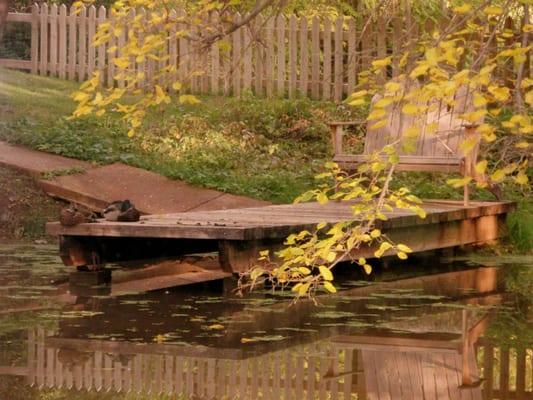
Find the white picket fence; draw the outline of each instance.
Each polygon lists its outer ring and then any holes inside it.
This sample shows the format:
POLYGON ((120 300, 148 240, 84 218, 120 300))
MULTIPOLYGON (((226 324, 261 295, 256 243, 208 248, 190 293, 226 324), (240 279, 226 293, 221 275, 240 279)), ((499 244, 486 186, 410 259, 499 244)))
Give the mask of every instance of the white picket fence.
MULTIPOLYGON (((393 55, 393 64, 388 73, 392 75, 396 73, 401 48, 409 39, 433 29, 434 21, 419 24, 400 14, 386 21, 383 17, 377 17, 369 24, 358 26, 355 19, 340 17, 334 20, 318 18, 313 19, 279 16, 266 19, 260 15, 250 25, 242 27, 231 34, 229 51, 224 51, 218 43, 200 51, 195 43, 185 38, 176 38, 172 33, 177 27, 169 31, 166 50, 169 60, 162 62, 150 60, 139 63, 132 62, 131 68, 144 72, 149 76, 168 63, 177 67, 180 78, 189 92, 233 95, 238 96, 250 90, 258 96, 307 96, 316 99, 340 101, 356 87, 358 72, 368 68, 372 60, 393 55)), ((30 13, 9 13, 8 22, 25 22, 31 24, 31 57, 30 61, 0 59, 0 65, 29 70, 35 74, 54 76, 70 80, 84 81, 96 70, 101 71, 102 83, 109 87, 125 85, 124 81, 115 77, 113 59, 118 56, 126 40, 126 31, 112 43, 93 47, 92 40, 98 25, 110 17, 105 7, 83 7, 76 12, 65 5, 33 5, 30 13), (108 52, 111 46, 116 46, 116 52, 108 52)))

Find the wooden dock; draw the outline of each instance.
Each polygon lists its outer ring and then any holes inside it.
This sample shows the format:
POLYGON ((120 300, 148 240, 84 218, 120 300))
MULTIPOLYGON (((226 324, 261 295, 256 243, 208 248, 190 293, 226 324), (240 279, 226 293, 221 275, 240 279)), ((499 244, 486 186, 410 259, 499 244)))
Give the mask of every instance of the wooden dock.
MULTIPOLYGON (((279 248, 288 235, 304 229, 312 229, 320 222, 333 223, 353 218, 351 207, 353 202, 331 202, 325 205, 307 203, 238 209, 143 216, 137 223, 110 222, 101 220, 72 227, 65 227, 56 222, 47 224, 47 233, 60 236, 60 250, 62 258, 66 265, 88 265, 96 259, 100 262, 112 262, 143 258, 152 258, 202 252, 218 251, 222 268, 227 272, 238 273, 246 270, 255 261, 260 250, 279 248)), ((461 201, 425 200, 423 206, 428 216, 423 220, 408 210, 396 210, 386 213, 388 220, 378 222, 377 226, 393 240, 406 244, 416 252, 474 244, 482 244, 497 240, 503 233, 506 214, 514 208, 514 202, 473 202, 467 207, 461 201)), ((357 250, 357 256, 371 257, 374 250, 371 246, 357 250)))

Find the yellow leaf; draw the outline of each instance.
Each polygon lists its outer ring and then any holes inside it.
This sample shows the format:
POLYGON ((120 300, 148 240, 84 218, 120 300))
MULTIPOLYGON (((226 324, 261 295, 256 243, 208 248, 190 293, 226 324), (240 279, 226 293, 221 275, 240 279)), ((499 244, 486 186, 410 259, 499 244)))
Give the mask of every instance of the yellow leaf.
POLYGON ((333 275, 330 269, 323 265, 322 265, 318 267, 321 275, 325 281, 332 281, 333 279, 333 275))
POLYGON ((372 270, 372 268, 369 264, 365 264, 364 266, 363 264, 363 268, 364 270, 367 275, 371 274, 372 270))
POLYGON ((524 99, 527 104, 531 106, 533 106, 533 90, 530 90, 530 91, 526 93, 524 99))
POLYGON ((522 171, 520 171, 514 178, 515 182, 519 184, 520 185, 524 185, 528 183, 529 179, 527 175, 522 171))
POLYGON ((406 253, 411 253, 412 251, 413 250, 409 247, 403 244, 399 244, 396 246, 399 251, 406 253))
POLYGON ((312 272, 311 271, 309 268, 305 267, 300 267, 299 266, 298 271, 304 275, 308 275, 312 272))
POLYGON ((393 98, 391 97, 384 97, 376 102, 374 105, 374 107, 379 108, 384 108, 391 104, 393 102, 393 98))
POLYGON ((323 192, 319 192, 316 197, 317 200, 319 204, 323 205, 328 203, 329 200, 327 195, 324 193, 323 192))
POLYGON ((366 264, 366 259, 362 257, 357 261, 358 264, 362 266, 362 265, 366 264))
POLYGON ((409 103, 405 105, 404 105, 402 109, 402 113, 409 115, 412 115, 417 113, 418 112, 418 108, 415 104, 409 103))
POLYGON ((385 67, 391 64, 392 58, 393 57, 386 57, 386 58, 373 61, 372 64, 372 66, 376 69, 380 69, 385 67))
POLYGON ((405 252, 401 252, 401 251, 397 253, 397 257, 400 259, 404 260, 408 258, 407 254, 405 252))
POLYGON ((453 11, 458 14, 465 14, 469 12, 472 8, 473 7, 469 4, 464 4, 460 6, 458 6, 453 8, 453 11))
POLYGON ((389 120, 385 119, 380 121, 379 121, 374 124, 368 128, 371 130, 374 130, 382 128, 387 125, 388 121, 389 120))
POLYGON ((192 95, 180 95, 178 99, 178 101, 182 104, 195 104, 200 103, 200 101, 196 96, 192 95))
POLYGON ((470 177, 465 177, 461 179, 451 179, 447 180, 447 183, 453 187, 456 188, 468 185, 471 182, 472 178, 470 177))
POLYGON ((499 15, 503 13, 503 9, 501 7, 492 5, 485 8, 484 8, 483 12, 488 15, 499 15))
POLYGON ((365 96, 369 93, 368 92, 367 90, 360 90, 362 91, 358 91, 351 94, 350 97, 351 99, 360 98, 365 96))
POLYGON ((485 98, 482 94, 475 92, 473 98, 473 102, 474 106, 478 108, 483 107, 487 104, 487 100, 485 98))
POLYGON ((331 283, 327 281, 323 283, 324 288, 329 292, 332 293, 336 293, 337 291, 333 284, 331 284, 331 283))
POLYGON ((502 169, 497 169, 490 177, 491 181, 498 183, 502 182, 505 178, 505 171, 502 169))
POLYGON ((347 103, 352 106, 359 106, 365 104, 365 100, 361 98, 348 102, 350 103, 347 103))
POLYGON ((219 324, 215 324, 208 326, 208 329, 211 330, 223 330, 225 327, 223 325, 219 324))
POLYGON ((473 148, 477 145, 478 141, 477 138, 473 137, 469 137, 469 138, 463 140, 459 145, 460 150, 466 155, 467 154, 471 152, 473 148))
POLYGON ((377 238, 377 237, 381 236, 381 231, 379 229, 375 229, 370 232, 370 236, 373 238, 377 238))
POLYGON ((477 173, 481 174, 485 173, 488 164, 487 160, 483 160, 481 161, 480 161, 476 164, 475 169, 477 173))
POLYGON ((182 85, 180 82, 177 81, 173 83, 172 88, 177 91, 179 91, 181 89, 182 85))
POLYGON ((393 93, 396 92, 401 89, 401 85, 399 83, 395 82, 388 82, 385 86, 386 91, 389 92, 393 93))
POLYGON ((135 132, 133 129, 131 129, 127 132, 127 136, 131 138, 132 137, 134 136, 135 132))
POLYGON ((525 141, 522 141, 516 144, 515 145, 516 148, 523 149, 527 149, 530 145, 529 143, 525 141))

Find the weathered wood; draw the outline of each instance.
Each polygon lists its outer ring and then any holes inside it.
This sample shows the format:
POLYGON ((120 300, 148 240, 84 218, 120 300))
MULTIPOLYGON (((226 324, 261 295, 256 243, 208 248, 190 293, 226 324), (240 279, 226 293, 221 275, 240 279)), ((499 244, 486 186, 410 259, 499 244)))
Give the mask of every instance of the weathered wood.
MULTIPOLYGON (((99 72, 100 76, 100 85, 104 85, 105 81, 105 77, 106 59, 106 44, 100 44, 97 49, 97 68, 99 72)), ((104 6, 100 6, 98 10, 98 24, 103 24, 106 20, 106 9, 104 6)))
POLYGON ((332 73, 331 72, 332 61, 331 38, 331 28, 332 26, 330 18, 325 18, 323 25, 323 63, 322 86, 322 100, 330 100, 331 96, 332 73))
POLYGON ((284 15, 280 14, 277 19, 276 23, 277 55, 276 59, 277 81, 276 87, 278 96, 283 96, 285 93, 286 65, 286 58, 285 35, 285 31, 286 21, 284 15))
POLYGON ((58 54, 58 9, 57 4, 51 4, 49 21, 50 25, 49 48, 49 54, 50 58, 49 63, 49 70, 51 76, 56 76, 57 72, 58 54))
POLYGON ((64 3, 59 8, 58 31, 58 37, 59 41, 58 48, 58 76, 63 79, 67 78, 66 77, 67 55, 67 9, 64 3))
POLYGON ((48 41, 49 37, 48 30, 48 6, 46 3, 41 5, 40 22, 40 65, 39 69, 40 75, 47 76, 48 68, 48 41))
POLYGON ((308 92, 308 81, 309 75, 308 67, 309 63, 308 46, 308 22, 306 17, 302 17, 300 21, 299 41, 300 55, 299 87, 300 95, 307 96, 308 92))
POLYGON ((79 31, 78 42, 78 81, 83 81, 86 79, 87 67, 87 20, 86 13, 87 15, 86 7, 82 5, 78 14, 78 18, 77 19, 79 31))
POLYGON ((320 35, 319 37, 320 22, 319 18, 315 16, 312 21, 312 25, 311 38, 312 42, 311 53, 311 94, 313 99, 319 99, 319 88, 320 83, 319 79, 320 61, 320 35))
POLYGON ((33 4, 31 11, 31 41, 30 48, 31 70, 31 74, 37 74, 39 65, 39 4, 33 4))
POLYGON ((265 80, 266 96, 270 98, 274 93, 273 81, 274 75, 274 41, 275 34, 274 25, 274 17, 269 17, 266 22, 265 30, 265 46, 266 48, 264 64, 265 72, 265 80))
POLYGON ((295 15, 291 15, 289 19, 289 34, 288 38, 289 44, 289 57, 288 61, 289 71, 288 94, 290 98, 294 97, 296 93, 297 75, 297 20, 295 15))
POLYGON ((339 102, 342 100, 344 79, 343 68, 344 61, 343 58, 343 17, 338 17, 335 22, 335 32, 334 36, 335 40, 334 47, 334 95, 333 97, 335 102, 339 102))
POLYGON ((68 22, 68 80, 75 80, 76 78, 77 49, 77 38, 76 15, 76 8, 73 6, 71 6, 69 11, 68 22))

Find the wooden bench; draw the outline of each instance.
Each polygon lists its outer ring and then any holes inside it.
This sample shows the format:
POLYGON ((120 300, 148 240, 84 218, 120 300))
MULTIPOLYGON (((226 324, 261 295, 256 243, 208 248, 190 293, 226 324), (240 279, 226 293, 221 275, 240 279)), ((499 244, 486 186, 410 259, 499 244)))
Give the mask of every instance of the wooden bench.
MULTIPOLYGON (((399 157, 399 162, 396 167, 396 171, 457 172, 465 176, 474 176, 479 144, 479 135, 475 128, 484 121, 480 120, 474 123, 470 123, 460 118, 463 113, 473 110, 472 97, 466 87, 458 90, 454 101, 455 105, 450 106, 441 101, 430 100, 424 103, 420 102, 416 105, 422 106, 427 110, 421 115, 407 115, 396 109, 392 109, 392 105, 385 108, 388 114, 386 126, 372 130, 372 126, 378 121, 361 121, 333 122, 329 123, 331 132, 334 155, 333 160, 342 168, 349 171, 354 170, 362 163, 369 160, 371 155, 381 152, 381 157, 386 157, 381 150, 387 145, 392 145, 396 147, 399 157), (349 154, 344 152, 343 139, 345 132, 345 127, 351 125, 366 126, 366 132, 364 140, 364 149, 362 154, 349 154), (411 151, 403 150, 402 145, 408 137, 412 127, 419 129, 418 135, 414 136, 411 151), (460 145, 464 140, 471 138, 475 143, 474 147, 466 155, 461 149, 460 145)), ((465 184, 464 191, 464 204, 469 205, 469 187, 465 184)), ((383 97, 376 95, 372 100, 371 108, 383 97)))

